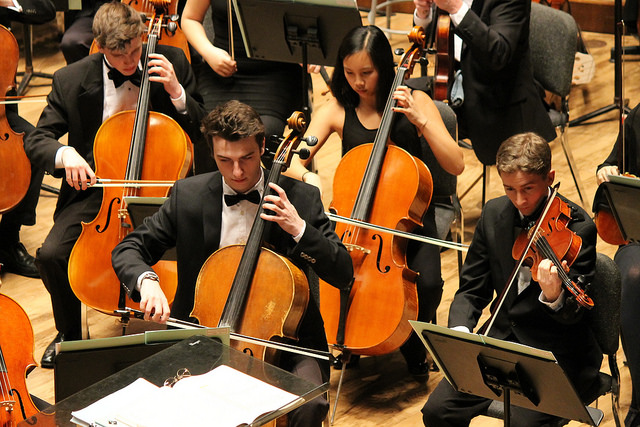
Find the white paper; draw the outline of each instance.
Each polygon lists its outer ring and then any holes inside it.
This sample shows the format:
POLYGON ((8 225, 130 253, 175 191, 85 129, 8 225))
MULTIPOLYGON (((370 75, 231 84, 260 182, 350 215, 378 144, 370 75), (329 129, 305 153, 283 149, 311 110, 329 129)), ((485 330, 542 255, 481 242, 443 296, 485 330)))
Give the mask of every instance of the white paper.
POLYGON ((191 425, 225 427, 235 427, 240 425, 249 424, 261 415, 278 409, 302 398, 273 386, 225 365, 222 365, 205 374, 182 378, 172 387, 158 387, 141 379, 86 408, 71 414, 88 425, 95 421, 96 425, 117 421, 116 427, 173 427, 177 425, 191 425))

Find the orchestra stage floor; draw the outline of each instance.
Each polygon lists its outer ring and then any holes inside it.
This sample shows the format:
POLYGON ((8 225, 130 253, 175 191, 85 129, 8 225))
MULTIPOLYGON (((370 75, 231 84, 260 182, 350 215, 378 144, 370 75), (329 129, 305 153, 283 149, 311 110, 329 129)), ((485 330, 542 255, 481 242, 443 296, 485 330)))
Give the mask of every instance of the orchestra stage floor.
MULTIPOLYGON (((383 356, 363 358, 358 366, 346 371, 335 419, 334 426, 422 426, 420 409, 442 376, 440 372, 432 372, 427 384, 417 384, 407 372, 402 358, 398 352, 383 356)), ((568 129, 569 140, 584 187, 588 212, 596 188, 595 169, 608 155, 618 132, 617 111, 612 111, 593 120, 589 124, 568 129)), ((576 118, 612 103, 614 99, 614 65, 609 60, 613 39, 612 34, 583 33, 584 41, 596 64, 595 76, 591 82, 573 87, 570 99, 571 117, 576 118)), ((1 291, 17 300, 29 315, 35 334, 34 359, 39 361, 46 346, 55 335, 49 296, 41 281, 3 273, 1 291)), ((58 48, 58 39, 55 35, 56 28, 53 24, 35 28, 34 67, 36 71, 53 72, 64 65, 64 60, 58 48)), ((43 190, 38 207, 37 225, 23 228, 21 234, 22 242, 33 255, 51 228, 56 196, 43 190)), ((438 311, 438 323, 445 326, 448 308, 458 284, 456 254, 452 249, 442 253, 442 272, 445 282, 444 295, 438 311)), ((328 206, 331 199, 331 177, 340 154, 339 141, 334 137, 315 162, 324 181, 324 200, 328 206)), ((477 185, 462 199, 465 243, 469 242, 481 209, 481 188, 477 185)), ((54 371, 38 367, 28 376, 28 386, 31 393, 50 402, 54 401, 54 371)), ((558 139, 552 145, 557 181, 561 182, 561 193, 577 201, 576 190, 558 139)), ((633 108, 640 100, 640 86, 637 79, 640 63, 637 56, 628 58, 624 65, 624 96, 633 108)), ((89 310, 88 319, 92 338, 120 335, 121 330, 115 318, 89 310)), ((482 167, 468 149, 465 153, 466 168, 458 182, 458 191, 461 195, 479 175, 482 167)), ((630 381, 622 349, 618 353, 618 362, 622 376, 621 395, 621 416, 625 417, 630 401, 630 381)), ((32 123, 36 124, 44 102, 24 102, 20 107, 21 114, 32 123)), ((318 106, 327 100, 325 85, 318 76, 314 76, 314 105, 318 106)), ((27 95, 45 94, 49 92, 48 79, 35 78, 29 88, 27 95)), ((611 413, 611 403, 608 396, 599 399, 599 407, 605 411, 605 418, 601 426, 610 427, 615 425, 611 413)), ((489 198, 503 194, 495 168, 491 173, 489 198)), ((410 15, 393 16, 393 27, 408 29, 411 21, 410 15)), ((472 426, 502 426, 502 421, 481 417, 473 421, 472 426)), ((599 240, 597 250, 612 257, 616 248, 599 240)), ((333 405, 340 371, 333 371, 331 381, 331 397, 333 405)), ((129 332, 136 332, 152 327, 142 321, 132 321, 129 332)), ((391 40, 394 47, 407 46, 405 35, 394 35, 391 40)), ((47 175, 44 183, 59 187, 59 181, 47 175)), ((637 39, 626 38, 624 44, 637 45, 637 39)), ((23 70, 25 63, 21 60, 17 70, 23 70)), ((16 35, 23 32, 16 26, 16 35)), ((574 421, 568 425, 580 425, 574 421)))

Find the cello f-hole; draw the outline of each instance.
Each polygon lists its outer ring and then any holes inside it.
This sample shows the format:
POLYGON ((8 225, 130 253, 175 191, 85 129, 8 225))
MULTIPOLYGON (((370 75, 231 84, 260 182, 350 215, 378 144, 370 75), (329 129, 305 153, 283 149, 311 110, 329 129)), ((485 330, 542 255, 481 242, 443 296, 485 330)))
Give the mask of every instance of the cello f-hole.
POLYGON ((104 233, 108 228, 110 224, 111 214, 112 213, 114 204, 120 204, 121 200, 117 197, 113 199, 112 199, 109 205, 107 217, 107 220, 103 228, 99 223, 95 228, 98 233, 104 233))
POLYGON ((389 272, 390 270, 390 266, 388 265, 383 269, 381 269, 380 263, 383 245, 383 237, 378 234, 374 234, 372 238, 372 240, 379 240, 379 245, 377 253, 376 262, 376 268, 377 268, 379 272, 384 274, 389 272))

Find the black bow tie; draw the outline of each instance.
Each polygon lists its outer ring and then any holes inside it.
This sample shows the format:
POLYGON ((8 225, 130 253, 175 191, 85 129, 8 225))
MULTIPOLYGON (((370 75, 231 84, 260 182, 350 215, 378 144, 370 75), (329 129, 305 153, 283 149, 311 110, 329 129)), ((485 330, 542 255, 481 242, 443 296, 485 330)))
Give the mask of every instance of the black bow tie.
POLYGON ((246 200, 252 203, 257 204, 259 203, 261 198, 258 190, 254 190, 246 194, 239 193, 237 194, 225 194, 224 199, 227 206, 232 206, 238 203, 242 200, 246 200))
POLYGON ((141 73, 140 69, 136 67, 136 71, 132 75, 128 76, 123 75, 122 73, 115 68, 107 66, 109 68, 108 75, 109 79, 113 81, 116 88, 120 87, 125 81, 129 80, 134 85, 139 87, 141 83, 141 73))

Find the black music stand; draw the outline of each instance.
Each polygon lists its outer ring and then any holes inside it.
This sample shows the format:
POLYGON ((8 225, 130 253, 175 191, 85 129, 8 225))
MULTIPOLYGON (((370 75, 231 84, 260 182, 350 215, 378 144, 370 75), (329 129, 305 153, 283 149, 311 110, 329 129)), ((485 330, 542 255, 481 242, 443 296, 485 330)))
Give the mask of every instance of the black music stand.
MULTIPOLYGON (((124 197, 124 201, 127 207, 130 219, 134 229, 143 223, 144 219, 154 214, 166 200, 166 197, 144 197, 133 196, 129 197, 124 197)), ((164 260, 177 261, 177 254, 175 248, 172 248, 165 253, 161 259, 164 260)))
POLYGON ((310 110, 307 63, 331 66, 335 65, 339 45, 346 34, 353 28, 361 25, 361 18, 355 0, 260 0, 234 0, 234 7, 247 54, 249 58, 303 64, 303 110, 308 120, 310 110))
POLYGON ((614 217, 624 240, 629 241, 636 242, 640 241, 640 213, 637 209, 637 201, 640 200, 640 179, 622 176, 609 176, 610 181, 601 184, 602 190, 605 196, 612 214, 614 217))
POLYGON ((455 390, 494 400, 501 399, 504 403, 504 426, 510 426, 510 406, 514 405, 568 419, 575 420, 594 426, 598 426, 603 417, 602 411, 584 405, 552 353, 519 344, 470 333, 461 332, 424 322, 409 321, 447 380, 455 390))

